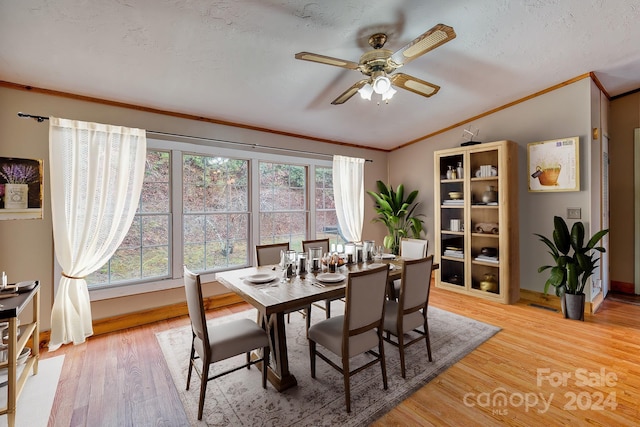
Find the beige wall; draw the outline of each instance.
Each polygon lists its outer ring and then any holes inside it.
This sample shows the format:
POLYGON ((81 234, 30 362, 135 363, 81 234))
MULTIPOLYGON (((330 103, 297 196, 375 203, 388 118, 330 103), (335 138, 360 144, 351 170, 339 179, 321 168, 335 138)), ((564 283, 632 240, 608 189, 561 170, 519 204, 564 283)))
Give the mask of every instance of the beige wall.
MULTIPOLYGON (((419 189, 420 212, 426 215, 427 238, 433 240, 433 152, 438 149, 458 146, 463 140, 461 136, 463 126, 390 153, 348 147, 212 124, 106 105, 0 87, 0 156, 44 159, 45 174, 44 220, 0 221, 0 269, 6 271, 10 281, 41 279, 43 331, 49 329, 50 310, 53 299, 53 249, 48 172, 48 124, 17 118, 18 111, 47 116, 54 116, 143 128, 156 131, 251 143, 323 153, 365 157, 374 161, 365 165, 365 189, 375 189, 375 181, 380 179, 396 186, 403 182, 408 189, 419 189)), ((599 141, 591 139, 591 128, 601 126, 600 110, 606 108, 589 78, 574 83, 479 119, 470 124, 480 129, 479 141, 510 139, 520 144, 518 160, 519 174, 520 240, 521 288, 542 292, 544 279, 537 272, 537 267, 547 262, 548 254, 532 233, 550 234, 553 215, 565 216, 567 207, 581 207, 585 224, 599 223, 599 186, 592 195, 594 183, 599 182, 599 141), (570 136, 580 136, 581 191, 564 193, 529 193, 527 188, 526 143, 570 136)), ((633 224, 632 182, 628 171, 632 170, 633 128, 640 126, 640 93, 612 101, 609 120, 611 171, 611 234, 610 239, 611 279, 633 283, 633 234, 625 224, 633 224)), ((165 291, 92 302, 93 318, 100 319, 172 304, 184 300, 182 288, 165 291)), ((375 216, 369 196, 365 196, 366 209, 363 236, 381 241, 385 231, 382 225, 370 223, 375 216)), ((212 295, 226 291, 218 284, 209 284, 206 293, 212 295)))
POLYGON ((634 166, 634 129, 640 127, 640 93, 635 93, 610 101, 610 136, 609 149, 611 161, 610 174, 610 184, 611 189, 610 200, 611 209, 610 213, 612 226, 610 231, 611 251, 610 263, 611 267, 611 281, 634 284, 634 267, 635 263, 634 250, 634 233, 636 225, 634 219, 634 190, 633 174, 634 166), (619 223, 620 227, 613 227, 619 223))
MULTIPOLYGON (((43 159, 45 176, 44 195, 44 220, 20 220, 0 221, 0 270, 6 271, 10 282, 34 279, 40 279, 42 286, 42 330, 50 329, 50 315, 53 298, 53 269, 54 261, 48 171, 48 122, 41 123, 16 117, 18 112, 142 128, 155 131, 249 143, 321 153, 363 157, 374 161, 365 165, 365 189, 375 189, 375 180, 387 180, 387 153, 313 141, 190 120, 146 112, 13 89, 0 86, 0 156, 43 159)), ((93 319, 101 319, 185 301, 182 288, 164 291, 92 302, 93 319)), ((384 234, 382 226, 370 223, 375 214, 370 198, 365 196, 365 218, 363 236, 381 241, 384 234)), ((211 295, 227 291, 218 283, 207 285, 206 294, 211 295)))
MULTIPOLYGON (((599 194, 591 194, 593 176, 599 178, 599 170, 593 170, 591 128, 600 126, 592 124, 593 119, 599 123, 599 112, 592 116, 592 109, 601 110, 597 97, 593 96, 593 87, 590 79, 584 79, 479 119, 469 124, 480 129, 478 140, 488 142, 508 139, 519 143, 518 168, 519 213, 520 264, 520 288, 543 292, 545 278, 537 272, 538 266, 549 264, 549 257, 544 246, 532 233, 551 235, 554 215, 566 217, 567 207, 582 208, 582 220, 588 229, 591 222, 596 220, 596 228, 599 223, 599 210, 591 213, 600 198, 599 194), (580 164, 581 190, 577 192, 529 193, 526 159, 528 143, 572 136, 580 137, 580 164)), ((464 140, 461 136, 466 125, 435 136, 391 153, 389 159, 390 180, 392 184, 404 183, 410 187, 419 189, 422 211, 427 217, 428 239, 433 240, 434 221, 433 186, 433 154, 435 150, 459 146, 464 140)))

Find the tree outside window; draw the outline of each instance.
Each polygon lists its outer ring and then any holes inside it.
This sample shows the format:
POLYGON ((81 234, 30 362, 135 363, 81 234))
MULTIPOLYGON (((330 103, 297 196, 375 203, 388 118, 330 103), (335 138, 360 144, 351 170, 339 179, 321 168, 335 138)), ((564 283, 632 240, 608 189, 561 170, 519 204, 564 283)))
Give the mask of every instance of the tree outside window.
POLYGON ((307 191, 307 167, 287 164, 264 162, 259 162, 259 182, 260 218, 259 222, 260 244, 289 242, 291 250, 302 251, 301 242, 306 239, 308 218, 306 197, 307 191))
POLYGON ((170 198, 170 153, 165 151, 148 150, 146 158, 145 175, 139 205, 131 226, 124 240, 109 261, 101 268, 86 278, 90 290, 106 286, 147 279, 169 277, 170 271, 171 252, 169 247, 170 237, 170 211, 171 207, 170 198))
POLYGON ((248 160, 196 155, 184 155, 183 160, 183 241, 184 263, 196 271, 208 271, 224 269, 236 266, 243 266, 248 263, 249 197, 248 174, 248 160))

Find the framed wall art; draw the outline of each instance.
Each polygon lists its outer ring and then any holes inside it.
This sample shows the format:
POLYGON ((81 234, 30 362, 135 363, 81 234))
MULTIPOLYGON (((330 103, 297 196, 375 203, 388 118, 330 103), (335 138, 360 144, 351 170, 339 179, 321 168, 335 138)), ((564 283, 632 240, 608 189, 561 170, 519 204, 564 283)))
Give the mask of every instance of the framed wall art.
POLYGON ((11 219, 42 219, 43 196, 43 160, 0 157, 0 220, 11 219))
POLYGON ((539 142, 529 143, 527 147, 528 181, 528 188, 530 192, 580 191, 579 152, 579 137, 568 137, 570 138, 557 139, 539 142))

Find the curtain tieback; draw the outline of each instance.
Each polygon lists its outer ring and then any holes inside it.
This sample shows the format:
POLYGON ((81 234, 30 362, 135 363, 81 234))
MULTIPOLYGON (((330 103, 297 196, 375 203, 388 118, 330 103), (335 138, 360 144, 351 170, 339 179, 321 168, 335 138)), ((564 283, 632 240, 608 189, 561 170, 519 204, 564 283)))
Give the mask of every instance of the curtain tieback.
POLYGON ((67 275, 65 272, 61 272, 62 276, 63 276, 70 279, 81 280, 86 278, 86 276, 79 277, 67 275))

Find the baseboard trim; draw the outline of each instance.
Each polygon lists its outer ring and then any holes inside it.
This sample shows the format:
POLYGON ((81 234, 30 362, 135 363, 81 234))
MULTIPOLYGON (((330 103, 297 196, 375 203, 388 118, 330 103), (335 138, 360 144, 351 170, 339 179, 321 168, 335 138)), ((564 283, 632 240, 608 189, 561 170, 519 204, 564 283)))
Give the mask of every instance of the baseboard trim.
MULTIPOLYGON (((523 289, 520 289, 520 302, 526 304, 533 304, 554 309, 561 312, 561 301, 559 297, 549 294, 545 295, 544 293, 540 292, 523 289)), ((585 314, 590 314, 594 312, 593 310, 598 308, 599 304, 594 306, 593 302, 585 301, 585 314)))
POLYGON ((613 281, 610 281, 610 290, 612 291, 630 294, 635 294, 635 284, 626 282, 615 281, 611 280, 613 281))
MULTIPOLYGON (((157 321, 165 320, 189 314, 188 312, 186 301, 174 304, 122 315, 96 320, 93 323, 93 336, 98 335, 143 325, 157 321)), ((205 310, 210 310, 234 305, 246 302, 240 296, 234 293, 226 293, 209 297, 203 299, 205 310)), ((40 338, 40 348, 47 348, 50 340, 50 331, 42 331, 39 336, 40 338)))

